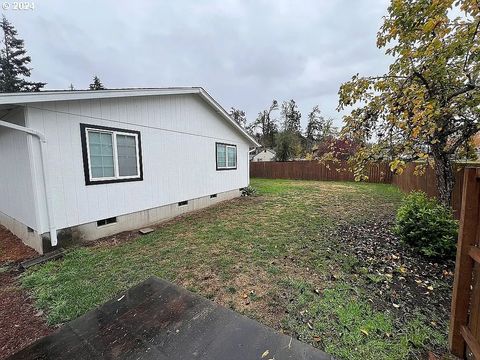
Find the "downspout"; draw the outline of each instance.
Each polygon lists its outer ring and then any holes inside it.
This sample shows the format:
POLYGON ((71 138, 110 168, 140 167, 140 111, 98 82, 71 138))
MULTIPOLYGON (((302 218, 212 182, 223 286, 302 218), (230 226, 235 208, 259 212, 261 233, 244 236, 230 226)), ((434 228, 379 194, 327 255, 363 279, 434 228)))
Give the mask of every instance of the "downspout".
POLYGON ((0 126, 19 131, 26 133, 35 137, 39 139, 40 146, 41 150, 41 157, 42 173, 45 196, 46 200, 46 204, 48 219, 51 246, 57 246, 57 232, 54 223, 53 204, 51 203, 51 199, 49 195, 49 188, 47 180, 48 178, 47 165, 46 160, 47 156, 46 147, 47 142, 44 134, 36 130, 4 121, 0 119, 0 126))

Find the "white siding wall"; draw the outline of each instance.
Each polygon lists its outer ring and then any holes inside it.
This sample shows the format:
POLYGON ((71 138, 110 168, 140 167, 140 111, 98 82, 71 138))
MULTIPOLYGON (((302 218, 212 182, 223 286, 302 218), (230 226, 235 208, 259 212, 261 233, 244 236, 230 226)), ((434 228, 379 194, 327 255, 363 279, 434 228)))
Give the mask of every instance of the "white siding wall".
MULTIPOLYGON (((248 164, 248 141, 197 95, 176 95, 93 100, 69 101, 53 103, 32 104, 28 106, 28 126, 43 132, 47 138, 48 165, 52 180, 55 226, 59 229, 86 223, 109 217, 126 214, 247 186, 249 181, 248 164), (80 131, 80 123, 93 124, 140 131, 141 135, 144 181, 85 186, 80 131), (217 171, 215 159, 215 141, 237 144, 237 170, 217 171)), ((41 233, 47 231, 46 218, 42 215, 41 233)))
MULTIPOLYGON (((35 230, 37 226, 31 164, 29 157, 30 136, 22 132, 5 128, 0 126, 0 211, 19 222, 29 226, 35 230)), ((23 108, 13 110, 5 117, 2 120, 21 126, 25 125, 23 108)))

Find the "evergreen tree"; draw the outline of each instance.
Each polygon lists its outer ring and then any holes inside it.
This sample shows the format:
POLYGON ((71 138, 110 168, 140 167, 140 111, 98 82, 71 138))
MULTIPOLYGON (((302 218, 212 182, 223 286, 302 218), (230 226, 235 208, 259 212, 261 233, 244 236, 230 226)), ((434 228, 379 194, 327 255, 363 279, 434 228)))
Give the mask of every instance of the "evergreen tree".
POLYGON ((337 129, 333 125, 333 120, 322 116, 318 105, 316 105, 308 115, 308 122, 307 127, 305 132, 306 148, 307 152, 311 151, 314 145, 332 137, 336 137, 337 133, 337 129))
POLYGON ((30 56, 26 56, 26 51, 24 47, 24 41, 17 38, 17 32, 7 19, 3 16, 0 26, 3 32, 3 46, 0 51, 0 92, 19 92, 38 91, 46 85, 46 83, 40 82, 30 82, 25 79, 31 76, 31 68, 27 67, 31 60, 30 56))
POLYGON ((283 118, 283 125, 284 131, 290 131, 295 133, 300 134, 301 130, 301 114, 295 101, 293 100, 283 102, 281 111, 281 115, 283 118))
POLYGON ((106 89, 98 77, 98 76, 95 75, 93 78, 93 82, 89 85, 89 89, 92 90, 102 90, 106 89))
POLYGON ((308 115, 308 122, 305 135, 306 139, 310 142, 315 142, 318 140, 318 136, 321 130, 322 114, 317 104, 308 115))
POLYGON ((302 151, 300 140, 298 134, 291 131, 284 131, 275 135, 275 145, 276 161, 288 161, 292 160, 296 157, 301 155, 302 151))

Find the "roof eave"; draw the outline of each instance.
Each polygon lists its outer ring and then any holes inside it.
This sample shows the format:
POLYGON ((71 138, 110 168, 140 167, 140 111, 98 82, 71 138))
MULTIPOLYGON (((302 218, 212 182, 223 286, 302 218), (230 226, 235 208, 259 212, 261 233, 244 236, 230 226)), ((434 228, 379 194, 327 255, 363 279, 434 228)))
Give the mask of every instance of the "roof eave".
POLYGON ((228 121, 248 139, 251 144, 255 147, 260 147, 261 145, 243 128, 239 124, 233 120, 223 107, 210 96, 203 88, 199 88, 199 95, 206 101, 223 117, 228 121))

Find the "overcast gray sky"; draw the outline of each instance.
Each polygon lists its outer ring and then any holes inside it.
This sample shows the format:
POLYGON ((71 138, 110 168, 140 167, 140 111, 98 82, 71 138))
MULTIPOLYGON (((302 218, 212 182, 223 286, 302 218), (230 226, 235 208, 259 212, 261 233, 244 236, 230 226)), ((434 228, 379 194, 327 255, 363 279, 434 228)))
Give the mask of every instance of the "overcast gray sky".
POLYGON ((376 74, 384 72, 390 60, 375 45, 376 34, 386 13, 389 0, 277 0, 273 1, 249 0, 101 0, 30 0, 35 2, 35 10, 4 10, 3 12, 16 27, 32 59, 33 79, 48 82, 47 89, 67 89, 71 82, 78 89, 86 89, 96 73, 107 87, 135 87, 202 86, 228 110, 231 106, 246 110, 249 122, 274 99, 281 101, 293 98, 299 103, 305 125, 307 112, 317 103, 325 115, 335 117, 337 126, 341 124, 341 116, 336 111, 338 86, 355 74, 376 74))

